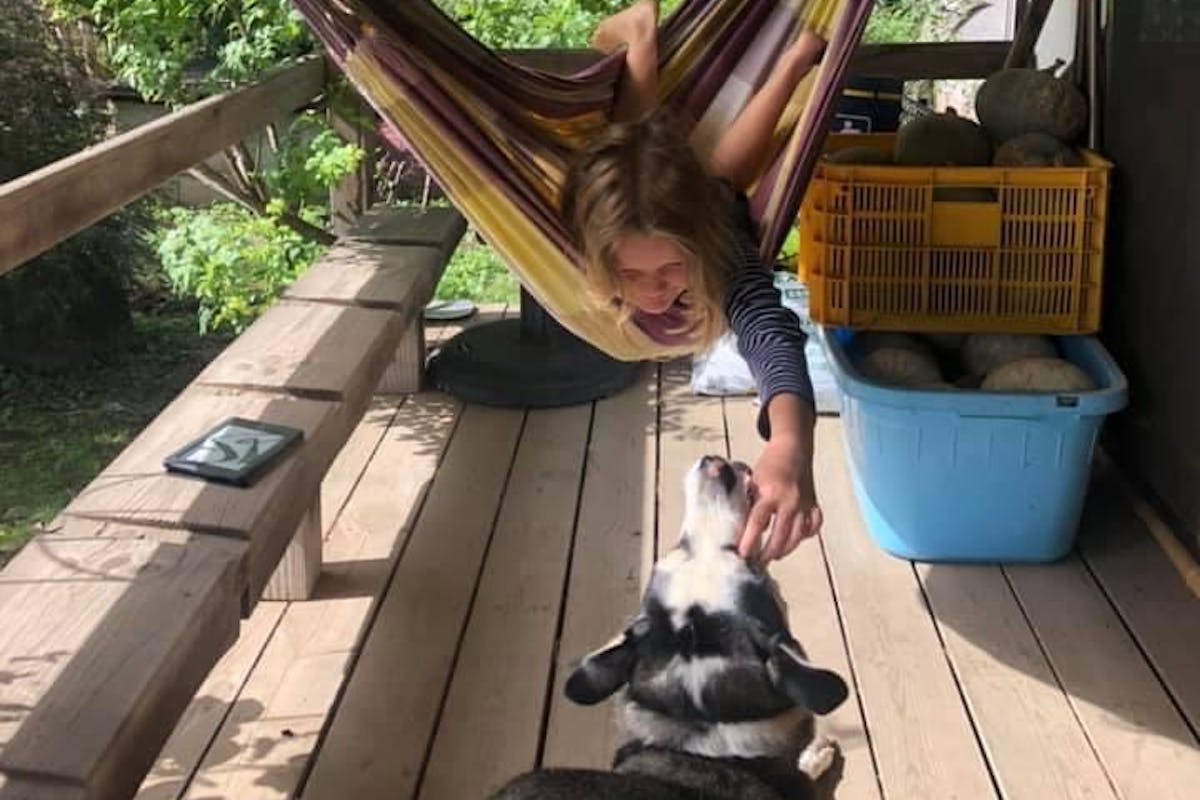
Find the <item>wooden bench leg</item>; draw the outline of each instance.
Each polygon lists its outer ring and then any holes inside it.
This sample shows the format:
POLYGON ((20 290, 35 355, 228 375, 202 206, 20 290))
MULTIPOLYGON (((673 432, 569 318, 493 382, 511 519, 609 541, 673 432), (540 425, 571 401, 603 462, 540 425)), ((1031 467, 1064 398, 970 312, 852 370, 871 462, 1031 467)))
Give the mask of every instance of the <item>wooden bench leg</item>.
POLYGON ((409 394, 421 391, 425 366, 425 336, 423 315, 419 311, 397 348, 394 358, 387 368, 377 388, 378 394, 409 394))
POLYGON ((322 562, 322 529, 320 500, 319 496, 304 516, 275 571, 263 591, 262 599, 290 601, 310 599, 320 573, 322 562))

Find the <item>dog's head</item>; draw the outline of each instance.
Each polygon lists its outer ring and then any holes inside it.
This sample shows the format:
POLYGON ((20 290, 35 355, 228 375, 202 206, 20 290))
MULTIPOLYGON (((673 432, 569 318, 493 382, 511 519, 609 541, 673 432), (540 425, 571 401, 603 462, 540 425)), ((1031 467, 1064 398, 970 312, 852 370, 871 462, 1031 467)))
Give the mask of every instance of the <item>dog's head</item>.
POLYGON ((847 686, 837 674, 810 664, 788 629, 784 607, 772 579, 763 571, 752 567, 736 553, 736 544, 751 502, 750 468, 710 456, 701 459, 686 475, 684 522, 678 545, 655 565, 639 614, 612 642, 585 657, 566 682, 566 693, 575 703, 594 704, 624 688, 624 713, 628 736, 647 744, 656 744, 714 756, 779 756, 794 750, 796 729, 810 722, 810 714, 827 714, 846 700, 847 686))

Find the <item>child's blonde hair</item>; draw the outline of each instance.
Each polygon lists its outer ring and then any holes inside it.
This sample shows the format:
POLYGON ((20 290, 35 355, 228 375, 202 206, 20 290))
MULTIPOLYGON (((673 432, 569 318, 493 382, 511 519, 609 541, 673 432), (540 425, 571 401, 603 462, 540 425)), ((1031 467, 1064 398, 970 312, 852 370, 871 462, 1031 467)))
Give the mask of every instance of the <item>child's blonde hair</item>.
POLYGON ((715 341, 726 329, 724 302, 733 261, 730 229, 731 199, 702 167, 676 120, 659 110, 637 121, 613 124, 581 151, 570 167, 563 188, 562 212, 581 250, 591 293, 597 302, 617 304, 623 324, 629 324, 635 310, 622 296, 615 254, 621 239, 631 234, 670 238, 688 254, 688 287, 684 297, 684 324, 672 334, 685 334, 700 350, 715 341))

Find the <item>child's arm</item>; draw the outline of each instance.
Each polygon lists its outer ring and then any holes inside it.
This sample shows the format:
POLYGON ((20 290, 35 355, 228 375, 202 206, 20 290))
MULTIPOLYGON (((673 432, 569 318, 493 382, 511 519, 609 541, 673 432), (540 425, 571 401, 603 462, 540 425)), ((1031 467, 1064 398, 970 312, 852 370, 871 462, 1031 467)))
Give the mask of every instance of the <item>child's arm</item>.
POLYGON ((799 83, 817 61, 826 44, 824 40, 811 31, 804 30, 774 66, 766 82, 755 94, 722 136, 710 157, 708 168, 713 175, 729 179, 737 189, 746 189, 760 175, 769 152, 769 146, 776 126, 787 104, 799 83))
POLYGON ((738 346, 758 385, 762 405, 757 426, 767 445, 754 468, 754 481, 758 494, 738 550, 745 558, 757 555, 763 560, 778 558, 792 551, 802 539, 816 533, 822 524, 813 484, 813 429, 815 422, 813 391, 804 352, 807 339, 794 312, 783 306, 770 271, 762 265, 751 239, 740 234, 734 244, 738 263, 725 307, 730 327, 738 338, 738 346), (775 521, 767 547, 759 555, 759 544, 774 515, 775 521))

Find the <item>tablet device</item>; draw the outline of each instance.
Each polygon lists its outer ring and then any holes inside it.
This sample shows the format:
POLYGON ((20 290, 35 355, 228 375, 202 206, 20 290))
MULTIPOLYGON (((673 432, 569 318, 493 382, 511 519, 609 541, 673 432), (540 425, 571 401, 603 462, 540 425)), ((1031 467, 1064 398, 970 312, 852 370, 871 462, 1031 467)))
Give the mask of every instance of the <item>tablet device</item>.
POLYGON ((165 468, 170 471, 243 487, 250 486, 271 465, 281 459, 286 452, 303 439, 303 432, 297 428, 234 417, 227 419, 203 435, 168 456, 164 461, 165 468))

